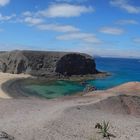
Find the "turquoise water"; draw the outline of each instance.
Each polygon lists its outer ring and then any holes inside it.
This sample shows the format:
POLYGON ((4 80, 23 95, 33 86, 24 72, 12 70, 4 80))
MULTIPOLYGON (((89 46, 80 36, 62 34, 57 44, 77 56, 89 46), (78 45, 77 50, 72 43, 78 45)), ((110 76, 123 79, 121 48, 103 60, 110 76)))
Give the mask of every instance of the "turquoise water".
POLYGON ((80 91, 83 91, 84 87, 79 84, 80 83, 65 81, 54 81, 54 82, 38 85, 35 84, 31 85, 33 84, 25 86, 27 92, 28 90, 29 92, 29 93, 40 96, 50 99, 58 97, 72 95, 80 91))
MULTIPOLYGON (((133 81, 140 81, 140 60, 136 59, 127 59, 109 58, 96 58, 97 69, 101 71, 106 71, 111 73, 111 76, 107 77, 103 79, 99 79, 87 81, 90 85, 96 86, 99 90, 110 88, 121 84, 126 82, 133 81)), ((31 92, 35 94, 49 99, 63 96, 72 95, 77 92, 84 91, 82 90, 86 87, 80 85, 80 84, 75 82, 61 81, 54 81, 54 82, 42 84, 31 84, 26 86, 25 88, 31 93, 31 92)))

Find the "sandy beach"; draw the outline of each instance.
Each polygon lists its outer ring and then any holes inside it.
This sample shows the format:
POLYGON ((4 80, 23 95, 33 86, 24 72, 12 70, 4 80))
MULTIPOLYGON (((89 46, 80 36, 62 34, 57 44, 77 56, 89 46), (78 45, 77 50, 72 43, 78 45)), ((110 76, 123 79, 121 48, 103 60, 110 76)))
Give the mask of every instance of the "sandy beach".
MULTIPOLYGON (((110 122, 110 133, 114 134, 117 138, 111 138, 111 140, 139 140, 140 136, 140 82, 130 82, 108 90, 102 91, 98 91, 87 94, 83 96, 63 97, 63 98, 48 100, 44 99, 32 98, 16 99, 12 98, 8 95, 0 88, 0 131, 4 131, 10 135, 14 136, 15 140, 102 140, 102 137, 95 128, 95 124, 103 122, 104 120, 110 122)), ((0 85, 9 80, 20 78, 26 78, 30 75, 18 75, 6 74, 0 73, 0 85)))
POLYGON ((4 92, 1 88, 4 83, 8 81, 13 80, 14 81, 16 79, 21 79, 30 77, 32 76, 25 74, 27 75, 23 74, 16 74, 4 73, 0 72, 0 98, 6 98, 4 99, 11 98, 9 95, 4 92))

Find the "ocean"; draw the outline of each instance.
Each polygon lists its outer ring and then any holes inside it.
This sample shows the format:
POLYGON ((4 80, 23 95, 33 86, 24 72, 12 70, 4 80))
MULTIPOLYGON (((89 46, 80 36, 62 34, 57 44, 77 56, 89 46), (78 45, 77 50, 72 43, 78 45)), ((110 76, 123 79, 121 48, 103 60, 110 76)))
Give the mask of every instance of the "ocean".
MULTIPOLYGON (((140 59, 134 59, 116 58, 95 58, 97 69, 101 71, 109 72, 112 75, 105 78, 93 80, 86 81, 91 85, 94 86, 99 90, 101 90, 111 88, 115 86, 117 86, 126 82, 135 81, 140 81, 140 59)), ((34 84, 26 85, 25 87, 28 92, 29 90, 29 93, 35 93, 38 95, 49 99, 63 96, 72 95, 78 92, 82 92, 85 87, 76 82, 60 81, 54 81, 54 82, 42 84, 37 84, 39 85, 34 84)))
POLYGON ((101 71, 106 71, 112 74, 110 75, 112 76, 106 77, 105 79, 97 80, 93 80, 89 82, 94 85, 99 89, 105 89, 109 88, 122 84, 126 82, 135 81, 140 81, 140 59, 133 59, 115 58, 96 58, 97 69, 101 71))

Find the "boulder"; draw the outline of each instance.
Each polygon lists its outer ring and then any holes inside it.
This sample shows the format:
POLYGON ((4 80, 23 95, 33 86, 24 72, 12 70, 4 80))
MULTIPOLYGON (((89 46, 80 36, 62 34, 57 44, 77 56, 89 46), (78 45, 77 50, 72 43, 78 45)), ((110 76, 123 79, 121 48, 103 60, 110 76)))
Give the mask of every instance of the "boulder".
POLYGON ((90 85, 87 84, 83 92, 86 93, 93 92, 91 91, 96 91, 98 89, 94 86, 90 85))

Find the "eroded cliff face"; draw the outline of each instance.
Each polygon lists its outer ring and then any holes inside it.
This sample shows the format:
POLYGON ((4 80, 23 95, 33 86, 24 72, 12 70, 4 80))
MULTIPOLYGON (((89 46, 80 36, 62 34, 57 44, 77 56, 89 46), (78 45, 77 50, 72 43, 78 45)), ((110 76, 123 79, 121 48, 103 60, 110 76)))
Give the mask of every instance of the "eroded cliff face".
POLYGON ((51 75, 51 76, 60 74, 63 75, 69 75, 69 76, 73 75, 77 75, 94 74, 98 72, 96 69, 96 65, 94 61, 90 56, 86 54, 74 53, 55 52, 51 52, 31 51, 13 51, 11 52, 4 52, 0 53, 0 71, 3 72, 11 73, 16 74, 25 73, 38 76, 44 76, 51 75))
POLYGON ((58 61, 58 62, 56 66, 56 71, 57 73, 61 73, 62 75, 66 75, 65 74, 69 76, 74 75, 78 75, 93 74, 97 73, 96 66, 96 65, 93 59, 89 58, 86 57, 80 54, 68 54, 64 56, 58 61))

